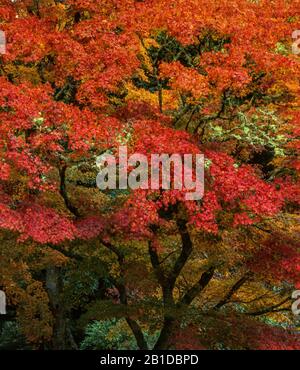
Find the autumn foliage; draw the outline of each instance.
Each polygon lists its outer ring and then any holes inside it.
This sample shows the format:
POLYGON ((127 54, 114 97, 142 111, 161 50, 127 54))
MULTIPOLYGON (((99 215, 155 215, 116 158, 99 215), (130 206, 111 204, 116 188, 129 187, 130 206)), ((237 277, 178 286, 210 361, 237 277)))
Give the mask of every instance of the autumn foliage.
POLYGON ((134 339, 138 348, 299 349, 299 327, 291 311, 291 292, 300 287, 299 227, 300 57, 291 53, 292 32, 300 27, 300 2, 296 0, 175 0, 64 0, 0 0, 0 28, 6 33, 7 51, 0 59, 0 286, 6 293, 9 305, 8 321, 16 319, 22 333, 32 348, 79 348, 86 326, 93 321, 118 320, 120 327, 112 328, 112 336, 122 330, 134 339), (96 157, 105 152, 115 153, 120 145, 127 145, 129 153, 205 154, 205 194, 201 201, 185 200, 185 190, 99 190, 96 185, 96 157))

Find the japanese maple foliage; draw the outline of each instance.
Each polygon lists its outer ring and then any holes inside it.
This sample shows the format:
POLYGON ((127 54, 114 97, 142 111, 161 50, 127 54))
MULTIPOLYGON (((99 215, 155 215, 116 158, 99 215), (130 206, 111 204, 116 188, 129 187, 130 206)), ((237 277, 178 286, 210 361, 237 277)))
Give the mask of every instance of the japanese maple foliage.
MULTIPOLYGON (((4 242, 10 244, 8 234, 14 238, 14 251, 30 245, 30 252, 24 251, 23 279, 28 283, 37 276, 39 296, 41 287, 47 292, 53 321, 45 314, 53 332, 30 338, 27 327, 22 330, 32 342, 51 341, 52 348, 66 348, 72 340, 65 324, 64 339, 58 326, 62 318, 73 317, 74 310, 101 319, 97 303, 112 303, 116 317, 125 319, 140 348, 149 348, 142 327, 159 332, 154 348, 182 347, 182 337, 188 335, 185 324, 193 328, 192 344, 198 336, 197 348, 218 348, 224 335, 218 323, 219 317, 244 314, 251 336, 257 326, 268 338, 265 347, 249 336, 243 342, 254 348, 274 348, 276 341, 285 342, 285 334, 246 317, 268 315, 278 324, 293 326, 291 316, 278 313, 278 306, 288 313, 287 300, 277 303, 280 296, 290 296, 291 290, 300 286, 299 265, 299 134, 300 70, 299 57, 290 52, 291 33, 299 26, 300 1, 194 0, 151 0, 64 1, 40 0, 12 1, 0 0, 0 23, 7 40, 7 51, 0 60, 0 226, 4 242), (96 186, 96 157, 105 152, 116 154, 120 145, 127 145, 129 154, 140 153, 150 158, 150 154, 205 154, 205 194, 199 201, 185 200, 187 189, 145 189, 101 192, 96 186), (216 340, 207 341, 195 310, 217 315, 212 326, 216 340), (68 292, 73 282, 74 265, 81 271, 82 286, 89 285, 88 293, 79 292, 77 299, 68 292), (132 288, 131 273, 139 266, 146 266, 140 272, 146 287, 132 288), (59 300, 63 284, 68 303, 59 300), (91 275, 97 282, 99 293, 93 292, 91 275), (178 332, 178 343, 172 343, 173 332, 178 332), (146 319, 149 302, 154 312, 146 319), (117 300, 108 294, 117 290, 117 300), (81 296, 90 306, 79 303, 81 296), (104 280, 109 282, 110 288, 105 287, 104 280), (195 321, 190 323, 189 311, 195 321)), ((0 286, 22 285, 11 260, 4 259, 5 274, 0 278, 0 286)), ((295 335, 277 348, 300 348, 295 335)), ((17 308, 17 301, 7 288, 11 305, 17 308)), ((227 346, 234 348, 239 345, 234 341, 227 346)))

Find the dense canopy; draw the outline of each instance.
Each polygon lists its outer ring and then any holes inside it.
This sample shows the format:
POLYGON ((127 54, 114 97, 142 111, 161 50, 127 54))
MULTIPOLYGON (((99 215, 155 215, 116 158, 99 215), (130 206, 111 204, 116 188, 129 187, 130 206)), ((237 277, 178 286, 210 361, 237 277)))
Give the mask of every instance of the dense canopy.
POLYGON ((5 346, 5 333, 16 329, 21 339, 17 346, 44 349, 94 348, 263 349, 300 349, 299 325, 291 310, 293 290, 300 289, 299 219, 300 79, 299 55, 292 52, 292 32, 300 28, 300 0, 34 0, 0 0, 0 27, 6 35, 6 53, 0 56, 0 287, 7 295, 8 313, 1 322, 0 346, 5 346), (202 200, 185 200, 185 189, 99 190, 96 185, 97 168, 96 159, 102 152, 116 153, 120 145, 126 145, 130 153, 153 154, 205 154, 205 191, 202 200))

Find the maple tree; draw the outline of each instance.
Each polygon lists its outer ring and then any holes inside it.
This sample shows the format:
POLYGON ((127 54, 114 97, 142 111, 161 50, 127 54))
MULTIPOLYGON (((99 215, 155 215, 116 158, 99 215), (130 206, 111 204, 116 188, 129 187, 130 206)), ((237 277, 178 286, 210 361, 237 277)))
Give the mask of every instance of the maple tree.
POLYGON ((93 320, 119 320, 115 334, 120 328, 134 337, 139 349, 192 348, 300 348, 299 335, 291 310, 291 292, 300 286, 299 229, 299 84, 300 72, 299 57, 291 53, 291 34, 299 25, 300 1, 199 0, 155 1, 115 0, 102 1, 82 0, 28 0, 18 1, 0 0, 0 24, 7 37, 7 50, 0 63, 0 170, 1 286, 7 295, 11 316, 16 317, 22 332, 35 348, 76 348, 82 339, 85 326, 93 320), (115 153, 119 145, 126 145, 130 154, 205 154, 205 194, 201 201, 185 200, 186 189, 149 189, 100 191, 96 186, 96 156, 109 151, 115 153))

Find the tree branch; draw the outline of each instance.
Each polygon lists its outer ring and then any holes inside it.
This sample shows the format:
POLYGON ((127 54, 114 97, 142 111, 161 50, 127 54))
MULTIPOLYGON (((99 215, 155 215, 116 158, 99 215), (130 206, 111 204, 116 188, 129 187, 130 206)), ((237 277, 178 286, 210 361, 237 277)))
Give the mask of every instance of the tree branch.
POLYGON ((209 283, 213 277, 215 269, 216 268, 212 266, 206 271, 202 274, 198 282, 191 287, 183 297, 180 302, 180 305, 188 305, 192 303, 192 302, 196 297, 209 283))
POLYGON ((186 222, 185 220, 178 219, 176 222, 181 237, 182 245, 182 249, 180 254, 176 261, 172 270, 168 278, 170 285, 170 287, 174 288, 176 281, 176 280, 181 272, 192 252, 193 248, 193 246, 189 233, 187 229, 186 222))
POLYGON ((166 278, 164 273, 160 265, 161 264, 159 261, 158 255, 156 250, 153 246, 151 240, 149 243, 149 253, 152 266, 156 277, 161 286, 164 287, 166 284, 166 278))
POLYGON ((230 299, 234 294, 234 293, 238 291, 241 286, 249 279, 250 273, 247 273, 236 282, 228 292, 225 296, 214 308, 215 310, 219 309, 230 301, 230 299))
POLYGON ((172 255, 177 251, 173 251, 171 252, 160 261, 159 264, 161 265, 172 255))
POLYGON ((68 210, 77 218, 81 217, 80 216, 80 215, 77 208, 73 206, 68 196, 66 188, 66 174, 67 166, 65 163, 60 169, 59 167, 60 183, 60 194, 64 200, 64 202, 68 210))
MULTIPOLYGON (((287 297, 282 301, 278 303, 259 311, 245 313, 248 315, 253 316, 258 316, 274 312, 278 312, 279 311, 275 309, 279 307, 290 300, 290 297, 287 297)), ((281 308, 280 311, 284 309, 282 308, 281 308)))
MULTIPOLYGON (((143 350, 148 350, 148 346, 143 333, 138 323, 134 320, 128 316, 125 319, 133 334, 136 340, 138 347, 143 350)), ((125 282, 124 273, 124 265, 125 259, 124 254, 120 251, 114 245, 107 241, 101 240, 99 241, 117 256, 118 262, 120 267, 120 271, 121 279, 125 282)), ((120 281, 114 283, 119 292, 120 300, 121 303, 127 306, 128 302, 127 296, 126 287, 125 283, 121 283, 120 281)))

